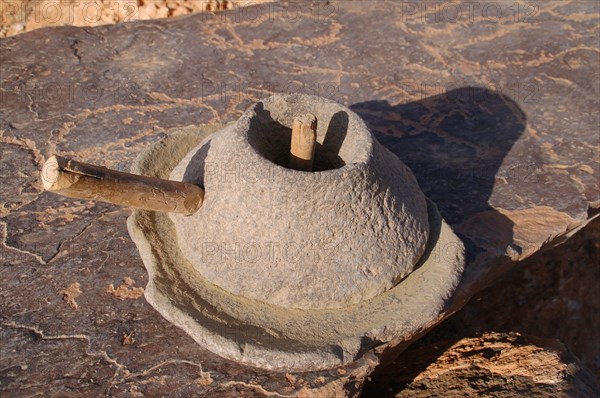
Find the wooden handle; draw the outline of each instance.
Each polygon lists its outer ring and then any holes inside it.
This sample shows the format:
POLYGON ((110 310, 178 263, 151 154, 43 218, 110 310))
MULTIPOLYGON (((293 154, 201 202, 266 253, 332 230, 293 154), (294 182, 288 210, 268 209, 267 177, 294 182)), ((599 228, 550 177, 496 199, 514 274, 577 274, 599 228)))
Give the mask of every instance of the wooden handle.
POLYGON ((57 156, 52 156, 43 165, 41 176, 43 184, 45 190, 70 197, 89 200, 95 200, 149 210, 168 212, 182 213, 190 215, 197 211, 204 199, 204 190, 193 184, 126 173, 57 156))
POLYGON ((305 114, 307 115, 295 118, 293 122, 291 144, 289 167, 293 169, 304 171, 312 171, 315 151, 317 134, 317 120, 315 116, 311 114, 305 114))

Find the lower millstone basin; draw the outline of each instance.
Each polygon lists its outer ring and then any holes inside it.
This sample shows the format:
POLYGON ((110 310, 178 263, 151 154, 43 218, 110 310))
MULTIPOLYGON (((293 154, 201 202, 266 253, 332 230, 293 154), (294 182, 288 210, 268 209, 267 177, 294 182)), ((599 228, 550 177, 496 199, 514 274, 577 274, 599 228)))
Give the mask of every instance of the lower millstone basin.
MULTIPOLYGON (((176 218, 161 212, 141 210, 134 210, 127 223, 130 236, 136 244, 149 276, 145 292, 146 299, 168 321, 187 332, 200 345, 225 358, 255 367, 285 371, 309 371, 331 369, 358 361, 368 361, 375 346, 380 354, 404 342, 413 340, 425 330, 435 324, 453 300, 453 294, 461 279, 464 265, 464 245, 443 220, 432 201, 427 200, 429 234, 424 253, 408 275, 396 285, 373 298, 342 307, 314 309, 291 308, 243 296, 224 289, 208 279, 198 270, 198 266, 186 258, 181 247, 181 228, 175 225, 176 218)), ((132 171, 137 174, 164 179, 169 177, 186 156, 212 141, 225 126, 210 125, 206 126, 191 126, 173 131, 163 139, 143 151, 133 164, 132 171)), ((215 229, 203 234, 197 226, 199 233, 194 239, 210 242, 223 235, 215 229)), ((271 274, 255 265, 265 281, 270 283, 271 274)), ((330 287, 337 290, 338 280, 330 287)), ((198 162, 203 168, 210 164, 198 162)), ((300 285, 291 288, 302 289, 300 285)))
POLYGON ((428 214, 426 200, 410 170, 394 155, 377 142, 359 117, 346 107, 322 98, 303 95, 275 95, 254 105, 236 122, 217 132, 190 151, 171 173, 170 179, 193 183, 206 188, 205 200, 199 211, 190 216, 169 214, 177 232, 177 242, 184 256, 206 280, 233 294, 287 308, 308 309, 340 308, 370 299, 388 290, 412 272, 424 252, 429 234, 428 214), (288 169, 291 128, 294 117, 311 112, 318 120, 316 153, 312 173, 288 169))

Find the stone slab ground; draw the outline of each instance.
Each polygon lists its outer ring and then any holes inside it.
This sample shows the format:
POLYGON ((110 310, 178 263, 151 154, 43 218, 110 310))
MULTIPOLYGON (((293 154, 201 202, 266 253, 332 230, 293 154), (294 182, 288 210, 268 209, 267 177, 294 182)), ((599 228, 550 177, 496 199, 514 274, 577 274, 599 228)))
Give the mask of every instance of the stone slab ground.
POLYGON ((171 394, 175 396, 357 396, 373 366, 392 359, 368 352, 361 362, 344 369, 294 375, 246 368, 224 360, 198 347, 188 336, 162 319, 141 297, 148 277, 124 224, 130 211, 105 204, 65 199, 41 192, 38 169, 53 152, 126 171, 139 152, 175 127, 235 120, 251 103, 274 92, 300 92, 328 97, 348 106, 363 117, 378 139, 412 169, 421 187, 466 244, 469 262, 462 283, 446 316, 460 309, 468 300, 527 257, 567 239, 596 215, 599 205, 599 118, 598 2, 552 1, 535 3, 495 2, 496 10, 477 8, 456 18, 440 2, 438 18, 421 9, 390 2, 302 2, 300 8, 268 4, 228 12, 88 28, 66 27, 42 29, 0 40, 1 224, 2 395, 125 396, 171 394))

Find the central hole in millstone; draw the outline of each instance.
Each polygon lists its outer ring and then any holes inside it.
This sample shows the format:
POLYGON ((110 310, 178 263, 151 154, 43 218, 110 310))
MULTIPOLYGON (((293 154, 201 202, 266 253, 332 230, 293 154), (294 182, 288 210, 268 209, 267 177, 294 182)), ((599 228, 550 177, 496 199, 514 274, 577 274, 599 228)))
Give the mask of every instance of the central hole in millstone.
MULTIPOLYGON (((356 151, 356 140, 348 130, 348 114, 344 111, 339 111, 331 115, 326 115, 315 113, 317 117, 317 139, 312 172, 337 169, 354 162, 354 155, 356 151)), ((283 167, 289 168, 291 139, 293 118, 282 120, 274 120, 269 110, 263 108, 257 111, 257 116, 251 119, 248 135, 250 145, 262 156, 272 162, 283 167)))

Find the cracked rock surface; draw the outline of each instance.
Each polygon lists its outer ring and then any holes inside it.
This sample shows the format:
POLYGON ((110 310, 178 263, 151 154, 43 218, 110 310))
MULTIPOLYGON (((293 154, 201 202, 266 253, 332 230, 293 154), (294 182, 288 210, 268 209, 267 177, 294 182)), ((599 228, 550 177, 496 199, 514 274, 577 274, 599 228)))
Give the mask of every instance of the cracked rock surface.
POLYGON ((39 30, 0 41, 0 181, 0 237, 0 304, 2 320, 1 388, 4 395, 65 394, 120 396, 152 395, 247 396, 356 396, 373 367, 380 361, 375 351, 345 369, 289 375, 243 367, 205 351, 183 332, 169 324, 140 297, 130 292, 123 301, 106 291, 144 288, 149 279, 124 224, 130 211, 109 205, 61 198, 40 191, 39 172, 44 159, 56 153, 126 171, 137 154, 173 127, 233 121, 253 102, 275 91, 319 94, 346 105, 361 116, 380 141, 411 168, 425 194, 437 204, 443 217, 465 241, 468 259, 463 282, 447 314, 451 313, 518 261, 568 238, 591 219, 599 207, 598 104, 600 74, 597 33, 599 6, 597 2, 551 1, 537 3, 537 10, 515 15, 512 1, 496 2, 502 9, 501 23, 491 23, 478 8, 468 23, 412 17, 386 2, 309 3, 294 19, 281 17, 284 5, 252 8, 256 14, 192 15, 184 18, 89 28, 65 27, 39 30), (374 20, 386 29, 372 29, 374 20))
POLYGON ((383 382, 375 392, 371 387, 376 387, 371 383, 365 392, 365 397, 396 398, 410 398, 440 396, 478 397, 483 396, 517 397, 528 396, 577 397, 593 397, 597 390, 591 375, 571 353, 557 340, 536 338, 515 333, 502 333, 488 332, 479 336, 461 339, 453 343, 442 342, 442 350, 432 344, 426 344, 408 351, 400 362, 390 367, 385 378, 390 379, 393 374, 393 388, 383 382))

